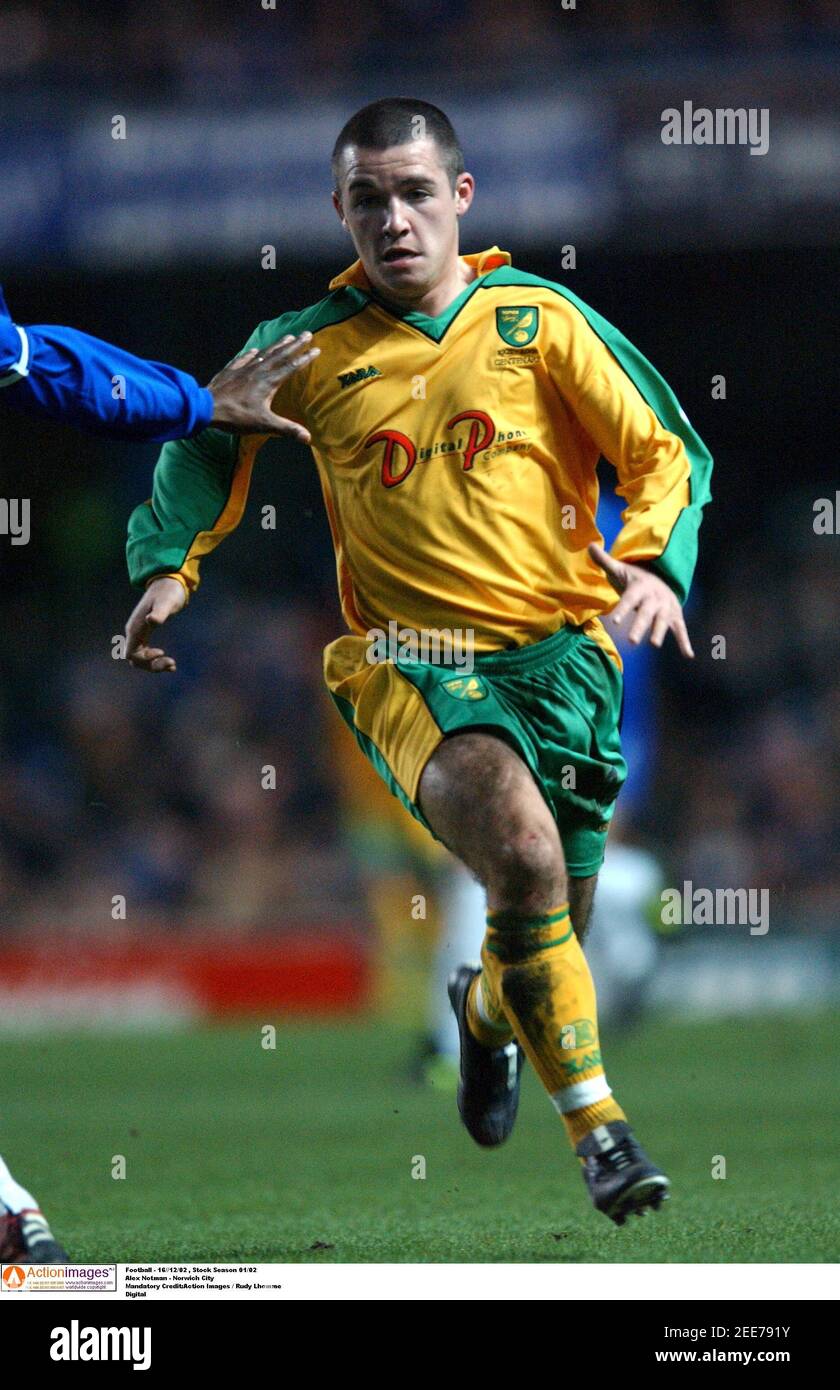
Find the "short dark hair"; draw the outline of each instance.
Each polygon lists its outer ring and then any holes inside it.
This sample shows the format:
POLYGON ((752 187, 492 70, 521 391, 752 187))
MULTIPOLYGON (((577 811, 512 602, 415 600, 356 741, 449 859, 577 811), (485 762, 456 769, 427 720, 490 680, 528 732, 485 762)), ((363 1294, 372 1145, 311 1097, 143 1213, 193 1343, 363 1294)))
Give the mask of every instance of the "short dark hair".
POLYGON ((449 118, 436 106, 421 100, 400 97, 380 99, 360 109, 346 122, 337 139, 332 153, 331 166, 335 190, 340 191, 341 158, 346 146, 353 145, 382 151, 393 146, 408 144, 417 137, 417 117, 423 118, 425 136, 434 139, 439 149, 441 163, 446 171, 453 191, 457 179, 464 171, 463 151, 449 118))

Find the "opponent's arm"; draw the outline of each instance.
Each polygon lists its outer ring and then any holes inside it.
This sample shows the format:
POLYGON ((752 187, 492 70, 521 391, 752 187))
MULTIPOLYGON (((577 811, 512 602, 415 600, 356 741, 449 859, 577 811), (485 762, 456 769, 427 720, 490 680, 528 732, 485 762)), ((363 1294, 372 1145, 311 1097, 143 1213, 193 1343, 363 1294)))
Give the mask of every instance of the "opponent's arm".
POLYGON ((688 593, 697 555, 697 531, 709 494, 710 454, 692 428, 667 384, 637 349, 601 317, 576 301, 559 307, 549 350, 553 377, 574 414, 602 454, 613 464, 619 476, 618 492, 627 500, 622 527, 609 556, 599 544, 589 546, 590 559, 604 571, 622 597, 611 616, 619 625, 632 614, 627 637, 636 644, 649 632, 652 645, 660 646, 668 630, 672 630, 684 656, 693 655, 681 608, 688 593))
POLYGON ((0 291, 0 389, 4 390, 3 400, 17 410, 115 438, 159 442, 190 436, 212 424, 225 431, 282 433, 309 441, 301 427, 272 414, 269 403, 278 383, 280 363, 271 351, 250 353, 224 369, 203 389, 191 375, 168 365, 142 359, 117 346, 62 324, 18 326, 11 320, 0 291))

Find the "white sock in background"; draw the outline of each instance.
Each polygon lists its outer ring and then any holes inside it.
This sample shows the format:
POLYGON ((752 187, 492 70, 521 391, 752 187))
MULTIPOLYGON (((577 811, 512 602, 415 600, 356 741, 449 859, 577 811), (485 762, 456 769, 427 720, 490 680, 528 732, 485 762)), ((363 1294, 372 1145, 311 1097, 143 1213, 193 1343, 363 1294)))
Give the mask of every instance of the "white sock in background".
POLYGON ((447 996, 447 981, 453 970, 464 963, 479 965, 481 948, 486 928, 486 892, 459 862, 453 859, 450 866, 439 875, 439 901, 441 921, 441 934, 436 947, 431 985, 430 1014, 430 1033, 438 1050, 445 1055, 458 1059, 460 1050, 458 1026, 447 996))
POLYGON ((25 1209, 38 1209, 38 1204, 32 1195, 15 1181, 1 1155, 0 1158, 0 1208, 5 1207, 10 1213, 18 1213, 25 1209))

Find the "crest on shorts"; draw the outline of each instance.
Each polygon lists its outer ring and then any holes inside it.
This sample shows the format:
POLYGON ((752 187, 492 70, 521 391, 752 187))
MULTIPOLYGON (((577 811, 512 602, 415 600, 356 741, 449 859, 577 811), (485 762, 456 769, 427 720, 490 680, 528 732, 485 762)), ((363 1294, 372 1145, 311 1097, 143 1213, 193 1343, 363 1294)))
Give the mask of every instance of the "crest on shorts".
POLYGON ((480 700, 486 698, 488 693, 485 683, 480 676, 468 676, 446 680, 442 683, 444 689, 453 697, 460 700, 480 700))
POLYGON ((533 341, 539 325, 539 310, 537 306, 505 306, 496 309, 496 324, 498 333, 505 343, 514 347, 525 347, 533 341))

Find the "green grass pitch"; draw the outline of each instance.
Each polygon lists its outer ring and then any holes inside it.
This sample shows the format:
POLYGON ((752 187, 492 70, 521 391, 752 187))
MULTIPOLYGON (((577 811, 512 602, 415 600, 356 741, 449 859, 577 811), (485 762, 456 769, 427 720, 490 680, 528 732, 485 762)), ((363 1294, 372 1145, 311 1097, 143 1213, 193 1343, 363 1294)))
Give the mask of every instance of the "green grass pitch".
POLYGON ((262 1049, 260 1023, 158 1034, 53 1036, 2 1041, 0 1148, 15 1174, 36 1193, 75 1261, 354 1262, 832 1262, 840 1259, 836 1118, 838 1106, 837 1015, 802 1015, 684 1024, 652 1020, 631 1036, 604 1039, 608 1077, 643 1143, 673 1178, 673 1200, 660 1211, 619 1229, 593 1211, 559 1121, 531 1072, 527 1072, 517 1130, 504 1147, 490 1153, 474 1147, 456 1116, 454 1096, 416 1089, 401 1079, 411 1044, 405 1034, 373 1022, 278 1024, 276 1051, 262 1049), (126 1179, 111 1177, 114 1155, 126 1157, 126 1179), (711 1177, 716 1155, 726 1159, 726 1179, 711 1177), (411 1177, 416 1157, 425 1159, 425 1180, 411 1177))

